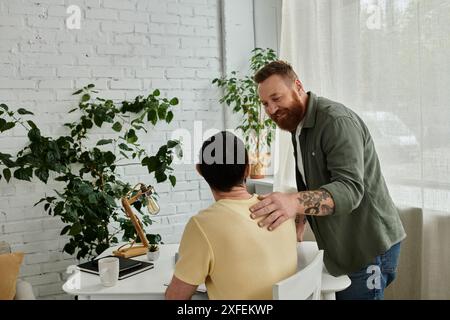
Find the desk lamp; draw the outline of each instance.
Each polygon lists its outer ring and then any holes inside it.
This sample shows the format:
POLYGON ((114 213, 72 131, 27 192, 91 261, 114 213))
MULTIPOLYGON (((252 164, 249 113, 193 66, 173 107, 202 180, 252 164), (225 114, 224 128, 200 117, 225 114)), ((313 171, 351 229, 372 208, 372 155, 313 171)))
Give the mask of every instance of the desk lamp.
POLYGON ((121 202, 126 214, 131 221, 142 244, 135 245, 136 239, 131 242, 120 247, 112 253, 113 255, 127 258, 147 254, 149 247, 149 243, 143 230, 142 225, 138 217, 133 212, 131 206, 137 201, 141 201, 143 205, 147 204, 148 213, 155 216, 160 210, 160 208, 152 195, 156 192, 152 186, 147 186, 142 183, 138 183, 127 195, 121 198, 121 202))

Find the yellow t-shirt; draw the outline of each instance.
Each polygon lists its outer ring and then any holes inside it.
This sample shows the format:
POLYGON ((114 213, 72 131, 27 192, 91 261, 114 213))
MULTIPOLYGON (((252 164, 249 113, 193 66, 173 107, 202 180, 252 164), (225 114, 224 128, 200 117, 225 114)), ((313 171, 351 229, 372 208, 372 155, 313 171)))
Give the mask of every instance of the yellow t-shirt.
POLYGON ((254 204, 258 202, 257 195, 247 200, 236 200, 224 199, 220 200, 190 219, 185 228, 179 248, 179 259, 176 264, 174 273, 177 278, 192 285, 206 284, 209 299, 234 300, 247 300, 272 299, 272 285, 294 274, 297 268, 297 240, 294 220, 290 219, 273 231, 258 227, 257 221, 251 219, 249 208, 254 204))

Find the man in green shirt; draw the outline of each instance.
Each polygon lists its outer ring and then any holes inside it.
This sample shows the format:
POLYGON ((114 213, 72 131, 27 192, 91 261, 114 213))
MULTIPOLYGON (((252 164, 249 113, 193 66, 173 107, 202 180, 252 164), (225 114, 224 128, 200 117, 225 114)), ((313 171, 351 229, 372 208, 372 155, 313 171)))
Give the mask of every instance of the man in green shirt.
POLYGON ((301 241, 305 223, 309 222, 320 249, 324 249, 324 262, 328 271, 335 276, 347 274, 352 281, 351 287, 337 294, 337 299, 383 299, 384 290, 393 280, 395 276, 401 242, 406 236, 397 210, 390 196, 382 174, 374 143, 366 126, 357 114, 343 105, 306 91, 290 65, 281 61, 274 61, 258 71, 254 78, 258 85, 258 93, 268 115, 281 129, 291 133, 296 163, 296 180, 298 193, 273 193, 261 197, 261 202, 250 208, 252 218, 268 215, 259 225, 272 230, 288 219, 296 217, 298 238, 301 241))

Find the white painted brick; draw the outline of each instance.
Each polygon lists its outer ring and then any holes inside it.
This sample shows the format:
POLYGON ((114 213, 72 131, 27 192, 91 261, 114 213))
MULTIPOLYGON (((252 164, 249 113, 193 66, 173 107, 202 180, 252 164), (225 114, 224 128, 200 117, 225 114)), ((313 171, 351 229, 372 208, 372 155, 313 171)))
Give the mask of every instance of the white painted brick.
POLYGON ((24 5, 20 3, 13 3, 9 5, 9 13, 16 14, 21 14, 36 15, 44 14, 45 10, 43 7, 37 6, 36 4, 29 6, 31 5, 24 5))
POLYGON ((12 50, 17 51, 17 46, 18 48, 17 41, 13 40, 9 40, 3 39, 2 40, 0 43, 0 52, 11 52, 12 50))
POLYGON ((210 190, 200 190, 200 196, 201 200, 206 200, 211 198, 212 196, 212 194, 210 190))
POLYGON ((97 48, 97 52, 100 54, 118 54, 123 55, 128 54, 130 50, 129 46, 123 45, 98 45, 97 48))
POLYGON ((98 9, 94 8, 93 10, 92 8, 85 11, 86 13, 86 18, 91 19, 100 19, 113 20, 117 20, 119 15, 117 10, 100 8, 98 9))
POLYGON ((206 0, 180 0, 179 2, 183 4, 198 4, 205 5, 207 4, 206 0))
POLYGON ((73 88, 73 81, 71 80, 67 80, 61 79, 59 80, 43 80, 39 81, 39 88, 57 89, 59 88, 68 89, 73 88))
POLYGON ((185 67, 202 68, 207 68, 208 66, 204 59, 196 58, 187 58, 181 60, 181 66, 185 67))
POLYGON ((207 28, 199 27, 195 27, 195 35, 200 36, 204 36, 209 37, 216 38, 220 36, 219 30, 216 28, 209 27, 207 28))
POLYGON ((32 80, 1 80, 0 78, 0 88, 9 88, 7 89, 16 88, 35 88, 36 84, 36 82, 32 80))
POLYGON ((20 70, 20 74, 24 77, 54 77, 56 73, 55 68, 45 67, 22 67, 20 70))
POLYGON ((22 280, 28 281, 32 286, 36 285, 48 284, 60 281, 61 279, 59 273, 47 273, 45 274, 37 275, 28 277, 24 277, 24 279, 22 280))
POLYGON ((151 44, 158 45, 162 45, 174 47, 179 47, 180 45, 180 39, 177 37, 166 36, 152 35, 151 38, 151 44))
POLYGON ((24 25, 24 21, 23 17, 19 16, 14 16, 0 15, 0 26, 22 26, 24 25))
POLYGON ((33 64, 42 65, 72 65, 74 59, 72 56, 68 55, 46 54, 42 53, 42 54, 23 55, 22 61, 24 64, 28 64, 35 65, 33 64))
POLYGON ((207 18, 203 17, 196 16, 194 17, 181 17, 180 22, 182 25, 193 26, 201 26, 205 27, 208 25, 208 21, 207 18))
POLYGON ((111 89, 140 89, 142 88, 142 84, 140 80, 136 79, 123 79, 121 80, 115 81, 111 81, 111 89))
POLYGON ((149 20, 149 14, 145 12, 129 11, 120 11, 119 18, 120 20, 136 22, 143 22, 147 23, 149 20))
MULTIPOLYGON (((165 34, 165 28, 164 24, 158 23, 149 23, 148 26, 148 32, 151 34, 165 34)), ((167 24, 166 26, 168 26, 167 24)))
MULTIPOLYGON (((61 6, 51 5, 53 6, 49 6, 47 10, 48 16, 67 17, 68 17, 67 11, 66 13, 67 7, 65 6, 61 6)), ((64 1, 62 1, 62 4, 64 4, 64 1)))
POLYGON ((72 265, 77 264, 76 260, 72 260, 65 260, 49 263, 43 263, 41 266, 42 272, 44 273, 57 272, 61 272, 61 271, 65 274, 66 271, 68 266, 72 265))
POLYGON ((114 65, 121 66, 134 66, 143 67, 145 64, 145 58, 141 57, 114 57, 114 65))
POLYGON ((132 55, 140 55, 149 56, 158 57, 162 55, 162 49, 157 47, 158 48, 147 46, 149 45, 145 46, 136 45, 133 47, 133 51, 132 55))
POLYGON ((50 241, 39 241, 30 243, 20 244, 16 244, 11 246, 12 251, 23 252, 26 254, 35 253, 43 251, 56 250, 59 248, 58 242, 53 240, 48 240, 50 241))
POLYGON ((118 44, 123 44, 127 43, 134 44, 148 44, 149 42, 146 36, 146 35, 131 34, 127 34, 123 35, 124 34, 118 34, 120 35, 115 35, 114 42, 118 44))
POLYGON ((23 241, 23 235, 21 234, 9 234, 7 235, 0 235, 0 241, 4 241, 11 245, 24 242, 23 241))
POLYGON ((165 70, 164 68, 147 68, 143 69, 137 69, 136 72, 136 77, 139 78, 156 78, 154 79, 164 78, 165 70))
POLYGON ((51 53, 55 53, 57 52, 57 48, 53 45, 38 43, 23 43, 21 44, 20 45, 20 51, 25 52, 34 52, 51 53))
POLYGON ((41 221, 37 220, 33 221, 27 221, 19 222, 5 223, 4 226, 4 232, 8 234, 11 233, 24 232, 41 230, 42 229, 42 225, 41 221))
POLYGON ((216 17, 218 14, 217 7, 211 6, 195 6, 194 9, 194 15, 197 16, 201 16, 216 17))
POLYGON ((211 87, 211 81, 207 80, 182 80, 182 87, 188 89, 193 89, 202 88, 211 87))
POLYGON ((191 201, 200 200, 200 195, 199 190, 192 190, 194 191, 189 191, 185 192, 186 194, 186 200, 191 201))
POLYGON ((63 43, 65 44, 60 44, 59 48, 60 52, 64 53, 81 54, 85 55, 86 54, 90 54, 95 51, 94 50, 92 45, 82 44, 84 45, 77 44, 63 43))
POLYGON ((182 37, 181 40, 181 47, 184 48, 197 48, 195 49, 207 47, 209 46, 209 43, 208 38, 202 38, 186 37, 182 37))
POLYGON ((170 3, 168 4, 167 5, 167 12, 171 14, 175 14, 185 16, 193 16, 194 9, 192 5, 183 4, 175 3, 170 3))
POLYGON ((167 1, 153 0, 138 0, 137 3, 137 11, 142 11, 154 13, 166 13, 167 11, 167 1))
POLYGON ((21 278, 27 276, 40 275, 41 273, 41 265, 37 264, 31 265, 23 265, 22 263, 20 270, 20 276, 21 278))
POLYGON ((171 88, 177 89, 181 88, 181 81, 179 80, 171 80, 153 79, 155 80, 151 80, 151 83, 154 88, 167 89, 173 89, 171 88))
POLYGON ((135 1, 125 0, 104 0, 103 3, 104 7, 108 8, 112 8, 121 9, 131 10, 135 9, 135 1))
POLYGON ((15 68, 13 66, 4 64, 1 64, 0 67, 0 77, 6 77, 10 78, 14 76, 15 72, 15 68))
POLYGON ((140 33, 147 34, 148 32, 148 24, 144 23, 136 23, 135 26, 134 32, 136 33, 140 33))
POLYGON ((124 73, 124 69, 119 67, 93 67, 92 70, 92 75, 95 77, 114 77, 118 78, 122 77, 124 73))
POLYGON ((121 33, 128 33, 133 32, 134 28, 134 24, 130 23, 122 23, 105 21, 101 23, 101 27, 103 31, 111 31, 121 33))
POLYGON ((91 68, 87 67, 71 66, 61 66, 63 67, 58 67, 57 71, 57 75, 60 77, 69 77, 73 78, 80 77, 88 77, 90 76, 91 68))
POLYGON ((48 17, 44 19, 44 18, 32 16, 28 16, 30 17, 27 17, 27 24, 32 27, 49 28, 60 29, 64 27, 64 20, 63 20, 59 18, 48 17))
POLYGON ((180 17, 176 15, 170 14, 151 14, 150 17, 152 22, 157 23, 161 23, 170 24, 168 23, 174 24, 178 24, 180 21, 180 17))
POLYGON ((167 69, 166 72, 167 78, 173 78, 178 79, 191 78, 195 77, 195 71, 194 69, 182 68, 170 68, 172 69, 167 69))
POLYGON ((193 54, 193 49, 190 48, 186 49, 182 49, 178 48, 174 49, 170 48, 166 48, 168 49, 165 49, 165 54, 166 56, 183 57, 191 57, 193 54))
POLYGON ((165 28, 167 34, 186 35, 188 35, 193 36, 195 33, 195 28, 191 26, 187 26, 171 25, 166 25, 165 28))
POLYGON ((61 229, 57 228, 59 229, 46 229, 45 232, 40 231, 34 232, 28 232, 23 235, 23 239, 25 243, 29 243, 30 242, 32 243, 38 241, 51 240, 58 239, 60 236, 61 229))
POLYGON ((173 58, 162 58, 151 57, 148 61, 148 65, 151 67, 172 67, 176 65, 176 60, 173 58))
POLYGON ((220 57, 220 51, 218 47, 214 48, 203 48, 195 49, 195 56, 198 57, 220 57))
POLYGON ((176 207, 177 209, 177 214, 182 213, 192 213, 190 203, 186 202, 187 203, 177 203, 176 207))

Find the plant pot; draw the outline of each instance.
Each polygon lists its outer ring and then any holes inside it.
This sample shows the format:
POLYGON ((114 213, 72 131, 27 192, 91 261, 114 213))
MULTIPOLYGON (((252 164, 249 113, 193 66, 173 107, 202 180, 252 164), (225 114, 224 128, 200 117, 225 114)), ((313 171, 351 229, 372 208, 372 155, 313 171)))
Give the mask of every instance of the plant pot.
POLYGON ((264 165, 260 162, 258 162, 258 163, 250 165, 250 178, 253 179, 263 179, 265 176, 265 169, 264 165))
POLYGON ((156 261, 159 257, 160 253, 159 249, 158 251, 148 251, 147 253, 147 257, 149 261, 156 261))

